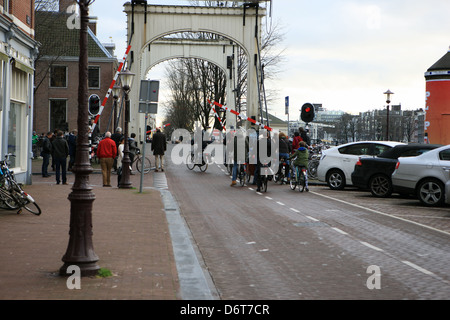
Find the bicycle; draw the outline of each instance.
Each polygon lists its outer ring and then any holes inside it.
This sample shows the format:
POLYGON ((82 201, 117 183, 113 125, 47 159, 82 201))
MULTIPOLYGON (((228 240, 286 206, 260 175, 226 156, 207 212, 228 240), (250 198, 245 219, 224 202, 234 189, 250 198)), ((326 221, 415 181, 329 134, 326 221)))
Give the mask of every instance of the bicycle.
MULTIPOLYGON (((202 159, 202 163, 200 164, 195 162, 195 156, 194 152, 189 153, 186 160, 186 165, 189 170, 193 170, 196 166, 198 166, 201 172, 205 172, 207 170, 208 166, 208 162, 203 159, 203 156, 202 159)), ((208 160, 209 157, 209 154, 205 154, 205 156, 208 160)))
POLYGON ((132 168, 134 164, 137 170, 137 171, 141 173, 142 167, 142 161, 144 161, 144 172, 145 174, 151 171, 151 162, 150 158, 149 158, 145 156, 145 157, 141 154, 140 149, 137 149, 136 154, 134 158, 132 164, 131 162, 131 166, 132 168))
POLYGON ((248 178, 247 175, 247 171, 248 171, 247 167, 247 163, 243 163, 245 164, 240 164, 238 170, 238 176, 237 174, 241 186, 244 186, 248 178))
POLYGON ((308 177, 311 179, 317 179, 317 173, 318 167, 320 163, 320 155, 312 155, 308 163, 308 177))
POLYGON ((32 196, 23 191, 21 184, 17 183, 14 176, 13 172, 9 170, 8 163, 9 157, 14 156, 15 155, 9 154, 5 155, 5 160, 0 161, 0 170, 1 174, 0 179, 0 199, 3 204, 9 209, 19 209, 17 213, 18 214, 22 213, 22 208, 24 208, 28 211, 36 215, 40 215, 42 212, 40 208, 35 201, 32 196))
POLYGON ((307 187, 306 187, 308 179, 307 168, 303 166, 299 167, 294 167, 296 166, 292 165, 290 167, 290 186, 291 190, 295 190, 298 185, 299 188, 300 193, 304 191, 308 192, 309 191, 307 187))
MULTIPOLYGON (((262 175, 260 171, 260 191, 263 192, 267 192, 268 181, 271 180, 272 180, 272 175, 267 173, 263 174, 262 175)), ((271 170, 269 167, 268 165, 263 165, 262 164, 261 169, 267 172, 267 170, 271 170), (264 168, 268 168, 270 169, 262 169, 264 168)), ((257 168, 256 170, 258 170, 257 168)))
POLYGON ((281 185, 286 182, 287 177, 286 172, 286 167, 288 164, 287 160, 284 158, 282 158, 280 162, 280 168, 277 174, 275 175, 274 180, 275 183, 280 182, 281 184, 281 185))

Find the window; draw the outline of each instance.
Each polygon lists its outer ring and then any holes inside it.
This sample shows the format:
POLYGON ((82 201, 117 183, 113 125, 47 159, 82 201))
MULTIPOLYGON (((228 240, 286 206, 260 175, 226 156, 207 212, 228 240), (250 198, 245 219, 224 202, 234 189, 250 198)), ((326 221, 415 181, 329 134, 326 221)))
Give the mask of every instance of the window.
POLYGON ((412 157, 420 155, 427 152, 431 150, 432 149, 411 149, 413 150, 408 150, 402 153, 399 157, 412 157))
POLYGON ((65 66, 51 66, 50 73, 50 87, 61 88, 66 88, 67 86, 67 67, 65 66))
POLYGON ((373 154, 376 155, 378 155, 392 148, 393 147, 385 145, 377 144, 374 146, 374 150, 373 154))
POLYGON ((441 160, 446 161, 450 161, 450 149, 448 149, 441 151, 439 154, 440 161, 441 160))
POLYGON ((23 135, 26 128, 23 122, 25 105, 20 103, 16 103, 11 101, 10 108, 8 116, 8 153, 14 154, 16 156, 10 158, 10 166, 13 168, 20 167, 21 163, 20 162, 22 149, 21 146, 22 135, 23 135))
POLYGON ((67 100, 61 99, 54 99, 50 100, 50 131, 53 131, 57 129, 64 131, 68 131, 67 114, 67 100))
POLYGON ((88 78, 89 88, 95 89, 99 89, 100 87, 100 67, 92 67, 90 66, 88 70, 88 78))
POLYGON ((350 145, 339 149, 339 152, 342 154, 357 155, 365 155, 369 154, 370 146, 370 144, 360 143, 361 144, 350 145))

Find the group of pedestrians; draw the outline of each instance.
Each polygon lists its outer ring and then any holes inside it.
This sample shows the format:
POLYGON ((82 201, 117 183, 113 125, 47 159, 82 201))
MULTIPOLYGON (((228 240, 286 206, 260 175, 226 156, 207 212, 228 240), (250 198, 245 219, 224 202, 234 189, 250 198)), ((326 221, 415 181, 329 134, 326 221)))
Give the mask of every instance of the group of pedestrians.
POLYGON ((51 166, 55 172, 56 183, 59 184, 67 185, 67 171, 71 170, 75 161, 76 151, 76 146, 77 130, 75 129, 69 133, 69 135, 65 136, 63 130, 56 130, 53 132, 49 132, 41 139, 40 143, 41 155, 43 160, 42 164, 41 173, 44 178, 50 177, 48 170, 51 161, 51 166), (70 156, 69 163, 66 159, 70 156))
MULTIPOLYGON (((113 135, 109 131, 105 133, 105 137, 99 142, 97 149, 97 157, 99 158, 102 171, 103 187, 111 187, 111 173, 114 168, 118 176, 117 183, 118 187, 122 176, 122 172, 124 153, 125 137, 122 133, 122 129, 118 127, 113 135)), ((167 146, 165 135, 158 128, 153 136, 151 149, 155 156, 156 173, 159 169, 164 172, 164 156, 167 146)), ((132 164, 139 149, 137 143, 135 133, 131 133, 130 137, 128 140, 130 164, 132 164)), ((133 174, 130 166, 130 172, 133 174)))
MULTIPOLYGON (((56 183, 67 185, 67 171, 71 171, 75 162, 77 139, 77 130, 75 129, 66 135, 60 130, 50 131, 40 137, 33 133, 33 143, 36 149, 35 152, 39 152, 43 160, 41 170, 42 177, 46 178, 50 176, 48 169, 51 162, 51 166, 55 172, 56 183), (69 162, 66 161, 69 156, 69 162)), ((114 169, 118 176, 117 184, 119 185, 121 177, 124 152, 125 137, 122 132, 122 130, 119 126, 112 135, 108 130, 98 144, 96 154, 99 159, 102 172, 103 187, 111 187, 111 171, 114 169)), ((155 157, 156 173, 160 170, 164 172, 164 155, 167 148, 167 143, 165 135, 158 128, 153 136, 151 148, 155 157)), ((132 132, 128 140, 129 146, 129 150, 130 164, 132 164, 136 155, 139 150, 135 133, 132 132)), ((132 173, 130 165, 130 172, 132 173)))

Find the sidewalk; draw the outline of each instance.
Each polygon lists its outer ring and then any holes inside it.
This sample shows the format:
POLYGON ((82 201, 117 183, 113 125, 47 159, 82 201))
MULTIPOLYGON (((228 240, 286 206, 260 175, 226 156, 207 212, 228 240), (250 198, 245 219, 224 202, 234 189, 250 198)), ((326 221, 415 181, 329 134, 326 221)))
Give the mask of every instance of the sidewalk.
POLYGON ((132 189, 117 189, 117 175, 112 174, 112 188, 103 187, 98 165, 94 165, 94 173, 90 175, 90 183, 96 198, 93 204, 93 238, 94 250, 99 258, 98 265, 111 271, 114 275, 106 278, 88 277, 81 278, 81 290, 68 289, 66 283, 67 278, 58 275, 59 268, 64 264, 61 260, 67 249, 69 237, 70 202, 68 199, 75 177, 72 173, 68 174, 68 185, 57 185, 54 174, 50 167, 51 178, 42 178, 40 174, 40 160, 33 160, 33 183, 24 187, 25 191, 32 195, 42 210, 41 216, 36 216, 25 210, 19 215, 14 211, 0 209, 0 299, 22 300, 47 299, 70 300, 112 300, 116 299, 137 300, 180 300, 180 288, 169 229, 160 192, 148 187, 153 187, 153 172, 144 175, 143 192, 139 193, 140 173, 131 176, 132 189))

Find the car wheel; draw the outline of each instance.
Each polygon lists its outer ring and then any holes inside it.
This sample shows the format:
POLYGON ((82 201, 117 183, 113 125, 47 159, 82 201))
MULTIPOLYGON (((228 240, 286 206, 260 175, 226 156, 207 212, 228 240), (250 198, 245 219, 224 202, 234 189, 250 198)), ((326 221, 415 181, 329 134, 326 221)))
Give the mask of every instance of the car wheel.
POLYGON ((344 173, 340 170, 334 169, 329 172, 327 176, 327 183, 330 189, 335 190, 340 190, 344 189, 346 183, 345 181, 345 177, 344 173))
POLYGON ((392 183, 390 178, 385 175, 381 174, 377 174, 370 179, 369 186, 371 192, 373 196, 378 197, 389 197, 392 193, 392 183))
POLYGON ((422 203, 427 206, 439 206, 443 204, 445 196, 444 195, 444 186, 439 180, 433 179, 425 179, 419 183, 417 190, 417 196, 422 203))

